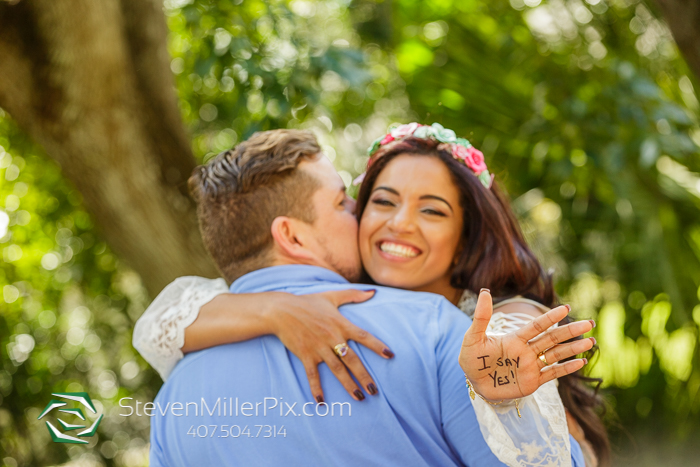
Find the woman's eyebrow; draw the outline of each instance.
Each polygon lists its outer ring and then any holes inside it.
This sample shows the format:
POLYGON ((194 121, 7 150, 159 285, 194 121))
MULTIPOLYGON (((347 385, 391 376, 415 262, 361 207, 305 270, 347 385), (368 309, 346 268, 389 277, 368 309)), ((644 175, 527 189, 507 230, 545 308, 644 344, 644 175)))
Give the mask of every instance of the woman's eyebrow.
POLYGON ((419 198, 420 200, 427 199, 432 199, 440 201, 444 203, 448 206, 450 210, 454 212, 452 207, 449 202, 444 199, 444 198, 434 195, 424 195, 419 198))
POLYGON ((374 192, 378 190, 382 190, 387 191, 393 194, 398 195, 399 195, 399 192, 396 190, 392 188, 384 186, 380 186, 375 188, 371 191, 374 192))

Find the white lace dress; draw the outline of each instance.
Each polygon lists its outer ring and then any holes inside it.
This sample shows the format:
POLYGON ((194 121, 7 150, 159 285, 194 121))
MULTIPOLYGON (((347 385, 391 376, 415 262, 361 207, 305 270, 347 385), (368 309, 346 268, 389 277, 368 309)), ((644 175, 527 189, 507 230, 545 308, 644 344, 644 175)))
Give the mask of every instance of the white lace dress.
MULTIPOLYGON (((571 466, 569 434, 565 412, 555 382, 548 382, 531 395, 519 401, 522 418, 518 416, 514 405, 491 406, 477 397, 473 403, 481 431, 488 445, 500 461, 511 467, 567 467, 571 466)), ((165 381, 183 355, 181 348, 184 343, 186 328, 195 321, 202 306, 220 294, 228 292, 228 286, 222 278, 213 280, 192 276, 177 278, 159 294, 136 323, 133 336, 133 344, 146 361, 152 365, 165 381)), ((492 335, 505 334, 523 326, 533 318, 527 314, 513 313, 506 314, 494 311, 487 333, 492 335)), ((470 292, 465 292, 459 304, 460 308, 471 317, 475 309, 476 297, 470 292)), ((539 303, 521 298, 515 298, 496 304, 493 309, 515 301, 526 301, 545 311, 549 310, 539 303)))

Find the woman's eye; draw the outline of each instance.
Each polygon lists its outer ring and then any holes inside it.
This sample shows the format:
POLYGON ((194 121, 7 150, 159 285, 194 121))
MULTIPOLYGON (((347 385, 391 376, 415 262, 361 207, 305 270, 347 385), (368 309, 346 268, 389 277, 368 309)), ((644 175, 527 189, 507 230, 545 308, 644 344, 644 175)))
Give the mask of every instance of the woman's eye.
POLYGON ((425 209, 421 212, 423 212, 430 215, 435 215, 445 217, 445 214, 442 212, 432 209, 427 208, 429 209, 425 209))
POLYGON ((383 206, 394 206, 394 205, 391 201, 384 199, 376 199, 371 201, 373 202, 371 203, 383 206))

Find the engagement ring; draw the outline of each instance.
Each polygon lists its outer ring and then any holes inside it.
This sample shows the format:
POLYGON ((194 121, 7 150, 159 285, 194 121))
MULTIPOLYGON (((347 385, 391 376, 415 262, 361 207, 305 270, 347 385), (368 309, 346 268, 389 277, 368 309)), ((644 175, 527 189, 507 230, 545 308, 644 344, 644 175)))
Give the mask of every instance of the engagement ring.
POLYGON ((347 355, 349 348, 346 342, 344 342, 335 346, 333 349, 336 355, 341 358, 347 355))

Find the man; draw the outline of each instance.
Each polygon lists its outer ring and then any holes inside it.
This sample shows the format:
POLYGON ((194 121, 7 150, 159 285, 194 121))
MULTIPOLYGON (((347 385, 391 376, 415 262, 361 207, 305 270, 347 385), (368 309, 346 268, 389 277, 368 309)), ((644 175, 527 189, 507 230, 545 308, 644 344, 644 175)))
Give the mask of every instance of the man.
MULTIPOLYGON (((441 297, 380 287, 370 302, 345 306, 341 310, 350 321, 385 341, 398 355, 390 362, 352 343, 346 352, 338 348, 339 359, 359 358, 378 384, 379 394, 356 405, 327 367, 318 368, 329 404, 310 402, 304 366, 272 335, 189 354, 178 364, 156 399, 151 434, 151 466, 327 466, 331 465, 478 466, 502 465, 488 447, 480 431, 457 358, 471 320, 441 297)), ((203 241, 235 294, 276 290, 298 294, 367 287, 347 282, 358 279, 361 267, 357 245, 357 223, 343 183, 330 162, 322 154, 312 134, 288 129, 259 133, 197 171, 189 181, 197 205, 203 241)), ((572 456, 576 465, 584 466, 578 447, 572 439, 572 456)))

